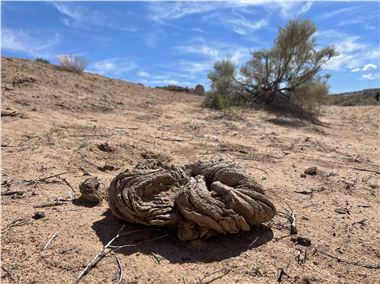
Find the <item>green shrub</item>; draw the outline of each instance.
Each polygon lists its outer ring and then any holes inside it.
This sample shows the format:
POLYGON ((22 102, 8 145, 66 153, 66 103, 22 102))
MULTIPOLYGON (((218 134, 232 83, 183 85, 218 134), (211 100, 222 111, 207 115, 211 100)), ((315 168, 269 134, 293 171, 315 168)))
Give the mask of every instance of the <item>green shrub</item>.
POLYGON ((224 109, 235 105, 262 106, 270 108, 274 105, 288 107, 289 113, 296 109, 315 115, 319 115, 319 107, 328 94, 328 86, 327 81, 329 76, 319 76, 318 74, 329 59, 337 54, 334 47, 330 46, 319 48, 315 40, 316 27, 310 20, 292 20, 284 27, 279 29, 278 35, 271 49, 253 52, 252 57, 247 63, 243 65, 238 74, 236 74, 236 68, 232 62, 228 60, 216 62, 213 70, 208 76, 213 86, 205 101, 205 105, 213 108, 224 109))

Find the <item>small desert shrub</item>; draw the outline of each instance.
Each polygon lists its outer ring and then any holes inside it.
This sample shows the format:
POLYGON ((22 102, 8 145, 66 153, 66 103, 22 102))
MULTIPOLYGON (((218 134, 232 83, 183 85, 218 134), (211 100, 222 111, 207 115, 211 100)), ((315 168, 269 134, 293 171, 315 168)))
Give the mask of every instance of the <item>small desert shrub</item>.
POLYGON ((227 60, 218 61, 214 65, 214 69, 210 72, 208 76, 211 82, 211 91, 207 93, 203 103, 204 106, 216 109, 220 109, 227 115, 232 115, 236 112, 234 109, 234 98, 238 89, 236 85, 235 76, 236 67, 233 62, 227 59, 227 60))
POLYGON ((193 94, 201 96, 204 96, 205 94, 205 90, 203 86, 204 85, 198 84, 197 84, 193 90, 193 92, 192 90, 193 94))
POLYGON ((50 64, 50 63, 47 59, 41 58, 36 58, 35 61, 38 62, 45 63, 46 64, 50 64))
POLYGON ((65 55, 61 55, 58 56, 59 66, 65 70, 76 73, 81 73, 86 67, 88 63, 86 59, 84 57, 78 56, 65 55))
POLYGON ((228 60, 216 62, 213 71, 208 75, 212 85, 212 89, 205 101, 205 105, 214 108, 222 109, 235 105, 256 106, 275 110, 280 109, 284 112, 297 115, 300 111, 311 116, 319 114, 319 107, 328 94, 328 76, 319 76, 319 73, 328 61, 337 54, 334 45, 320 48, 315 39, 316 27, 310 20, 296 20, 288 22, 285 27, 281 28, 272 48, 251 53, 251 59, 237 71, 233 63, 228 60))

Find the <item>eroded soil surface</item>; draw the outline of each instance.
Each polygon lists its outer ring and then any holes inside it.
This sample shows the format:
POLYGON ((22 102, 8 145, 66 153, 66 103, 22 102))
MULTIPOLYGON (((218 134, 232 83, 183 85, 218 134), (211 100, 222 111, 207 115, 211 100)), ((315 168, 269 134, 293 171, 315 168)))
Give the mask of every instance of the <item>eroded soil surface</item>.
POLYGON ((111 283, 118 269, 117 256, 123 268, 123 283, 198 283, 204 283, 220 276, 214 283, 276 283, 282 270, 281 282, 286 283, 375 283, 379 281, 379 270, 361 267, 380 264, 379 224, 379 107, 324 107, 320 125, 295 119, 279 117, 262 111, 242 109, 238 118, 222 117, 219 112, 200 107, 202 97, 163 91, 87 73, 77 75, 60 70, 51 65, 16 59, 2 58, 2 255, 2 283, 71 283, 108 241, 112 239, 123 224, 111 215, 106 200, 101 205, 90 207, 79 200, 79 185, 91 175, 99 178, 101 190, 105 191, 112 179, 123 169, 132 168, 144 159, 154 158, 180 165, 191 163, 198 160, 222 158, 236 163, 259 181, 280 212, 285 212, 291 208, 296 215, 298 234, 310 238, 312 245, 308 247, 293 242, 289 234, 289 221, 280 214, 270 222, 249 232, 182 243, 170 232, 158 230, 142 230, 143 226, 127 224, 124 232, 140 230, 117 240, 118 245, 132 244, 105 257, 83 277, 81 283, 111 283), (316 174, 304 174, 305 169, 317 167, 316 174), (352 262, 338 261, 331 256, 352 262))

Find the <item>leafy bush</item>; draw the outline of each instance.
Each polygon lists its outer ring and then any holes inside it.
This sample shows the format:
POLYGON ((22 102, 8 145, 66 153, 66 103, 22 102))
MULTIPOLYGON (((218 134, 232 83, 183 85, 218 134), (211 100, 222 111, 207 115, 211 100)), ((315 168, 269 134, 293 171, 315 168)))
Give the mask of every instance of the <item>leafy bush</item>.
POLYGON ((289 21, 285 28, 280 28, 273 47, 269 49, 252 53, 252 57, 240 70, 237 77, 234 64, 227 60, 215 63, 214 70, 208 75, 213 86, 206 105, 211 107, 222 108, 226 101, 228 106, 235 105, 281 105, 292 106, 314 114, 318 114, 320 104, 326 97, 328 93, 328 76, 320 77, 318 74, 327 61, 336 55, 335 48, 330 46, 322 48, 317 48, 314 35, 317 29, 315 25, 308 20, 289 21))
POLYGON ((204 85, 199 84, 198 83, 192 91, 192 93, 196 95, 203 96, 205 95, 205 90, 203 86, 204 85))
POLYGON ((222 110, 226 115, 230 115, 235 113, 233 108, 234 104, 234 96, 236 95, 239 88, 235 79, 236 67, 233 62, 228 59, 224 60, 218 61, 214 64, 214 69, 209 73, 208 77, 211 82, 211 90, 207 94, 204 100, 203 104, 208 107, 222 110))
POLYGON ((88 63, 86 59, 84 57, 78 56, 65 55, 61 55, 58 56, 59 66, 65 70, 76 73, 81 73, 86 67, 88 63))
POLYGON ((45 63, 46 64, 50 64, 50 63, 47 59, 41 58, 36 58, 35 61, 38 62, 45 63))

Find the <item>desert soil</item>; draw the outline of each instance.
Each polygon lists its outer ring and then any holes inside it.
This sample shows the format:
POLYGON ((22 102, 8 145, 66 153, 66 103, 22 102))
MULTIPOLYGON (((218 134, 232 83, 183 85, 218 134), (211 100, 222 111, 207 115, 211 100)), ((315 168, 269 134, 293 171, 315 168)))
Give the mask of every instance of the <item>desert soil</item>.
POLYGON ((80 184, 91 175, 99 178, 102 190, 106 191, 110 182, 121 170, 133 168, 137 163, 149 158, 157 158, 180 166, 201 159, 221 159, 232 160, 262 184, 268 197, 274 202, 279 212, 285 212, 291 208, 295 212, 299 236, 310 238, 312 245, 308 247, 293 242, 289 234, 289 221, 279 214, 270 222, 249 232, 189 242, 178 241, 174 233, 155 241, 148 240, 166 235, 166 231, 140 231, 121 238, 117 243, 132 245, 105 257, 83 277, 81 283, 111 283, 118 268, 116 257, 120 260, 123 271, 123 283, 208 283, 219 276, 213 283, 277 283, 281 269, 286 273, 281 276, 282 283, 379 283, 379 269, 362 267, 380 264, 379 232, 379 107, 323 107, 320 124, 312 124, 298 119, 281 117, 259 110, 241 109, 239 117, 224 117, 218 112, 201 107, 202 97, 164 91, 88 73, 78 75, 61 70, 52 65, 13 58, 2 58, 2 142, 2 227, 1 235, 2 283, 72 283, 89 262, 116 233, 122 225, 126 224, 125 232, 144 227, 123 223, 112 216, 105 201, 99 206, 89 207, 78 201, 80 184), (300 177, 308 167, 317 167, 317 174, 300 177), (36 212, 44 213, 45 217, 37 219, 36 212), (101 148, 107 142, 110 149, 101 148), (342 262, 330 256, 346 260, 342 262))

